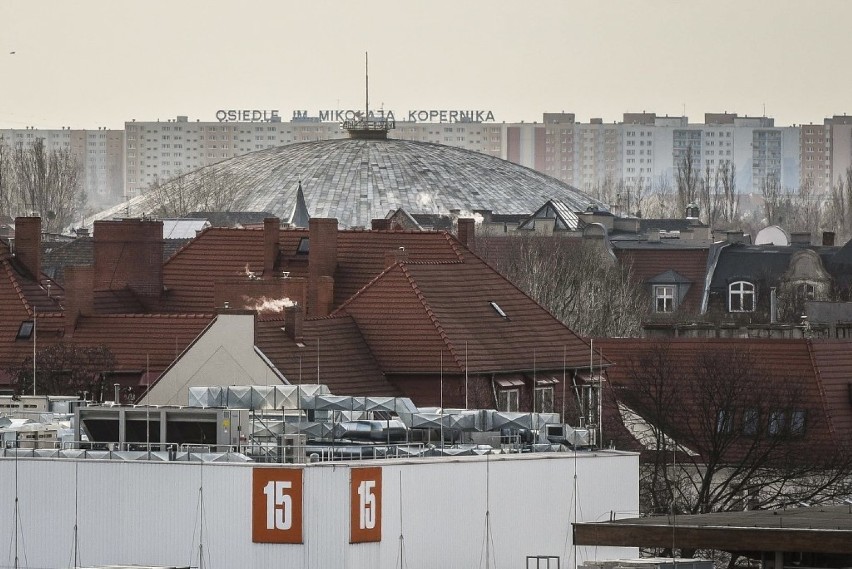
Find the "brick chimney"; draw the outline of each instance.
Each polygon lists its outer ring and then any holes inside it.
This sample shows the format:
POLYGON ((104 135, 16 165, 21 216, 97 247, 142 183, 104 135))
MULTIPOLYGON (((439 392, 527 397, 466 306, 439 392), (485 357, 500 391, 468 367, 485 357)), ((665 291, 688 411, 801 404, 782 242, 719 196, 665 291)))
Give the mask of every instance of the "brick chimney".
POLYGON ((79 316, 85 316, 93 314, 94 310, 93 293, 94 266, 69 266, 64 269, 65 287, 64 318, 65 336, 72 336, 79 316))
POLYGON ((458 237, 459 241, 469 249, 474 249, 475 245, 475 220, 468 218, 459 218, 457 228, 458 237))
POLYGON ((41 250, 40 246, 41 238, 41 221, 40 217, 18 217, 15 221, 15 255, 18 261, 22 266, 34 279, 38 280, 41 273, 41 250))
POLYGON ((386 231, 391 229, 391 220, 378 218, 371 220, 371 229, 374 231, 386 231))
POLYGON ((308 317, 324 316, 328 314, 333 302, 333 279, 337 264, 337 251, 338 223, 337 219, 319 218, 311 218, 309 224, 309 239, 310 247, 308 257, 308 308, 307 313, 308 317), (327 279, 321 283, 323 276, 327 279))
POLYGON ((399 262, 403 262, 408 261, 408 253, 403 246, 398 248, 398 249, 386 252, 385 255, 385 261, 384 265, 386 269, 387 268, 399 262))
POLYGON ((128 287, 140 296, 157 297, 161 294, 163 286, 163 226, 162 221, 135 219, 126 219, 119 221, 96 221, 94 225, 94 290, 120 290, 128 287))
POLYGON ((297 304, 284 308, 284 330, 287 336, 296 342, 303 342, 303 327, 304 315, 301 304, 297 304))
POLYGON ((263 272, 263 279, 269 279, 273 278, 279 251, 280 225, 280 219, 276 217, 264 219, 264 232, 263 257, 264 261, 263 272))

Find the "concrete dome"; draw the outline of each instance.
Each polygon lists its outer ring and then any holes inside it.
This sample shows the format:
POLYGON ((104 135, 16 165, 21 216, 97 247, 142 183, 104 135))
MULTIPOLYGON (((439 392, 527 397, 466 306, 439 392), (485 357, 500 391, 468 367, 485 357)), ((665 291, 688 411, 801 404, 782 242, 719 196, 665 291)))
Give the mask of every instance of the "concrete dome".
POLYGON ((432 143, 392 140, 342 139, 291 144, 250 153, 190 172, 179 180, 166 183, 156 192, 150 192, 101 213, 96 218, 157 214, 162 196, 173 196, 179 192, 191 198, 187 211, 212 209, 195 197, 206 192, 196 191, 209 179, 225 180, 229 189, 227 203, 216 208, 246 211, 267 211, 286 221, 292 215, 300 180, 310 217, 336 217, 343 227, 369 226, 371 219, 385 217, 389 211, 402 207, 409 213, 447 213, 456 208, 464 215, 479 209, 490 210, 498 214, 531 214, 549 199, 559 200, 574 211, 584 211, 589 205, 606 206, 567 184, 525 167, 480 153, 432 143))

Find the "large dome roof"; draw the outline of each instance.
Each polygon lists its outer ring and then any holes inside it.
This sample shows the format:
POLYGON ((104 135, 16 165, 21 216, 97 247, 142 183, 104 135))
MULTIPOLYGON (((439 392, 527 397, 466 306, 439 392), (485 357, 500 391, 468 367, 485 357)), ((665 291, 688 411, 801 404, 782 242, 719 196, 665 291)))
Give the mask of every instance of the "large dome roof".
POLYGON ((557 199, 574 211, 583 211, 590 205, 605 206, 573 187, 536 171, 485 154, 437 144, 396 140, 341 139, 292 144, 250 153, 196 170, 151 192, 99 214, 97 218, 158 213, 163 198, 173 199, 179 194, 190 201, 187 211, 211 209, 209 191, 204 191, 204 184, 214 179, 228 188, 226 203, 217 202, 214 208, 248 211, 266 211, 286 220, 292 215, 300 180, 310 217, 336 217, 343 226, 369 226, 371 219, 385 217, 389 211, 402 207, 409 213, 448 213, 456 208, 464 214, 479 210, 490 210, 498 214, 530 214, 550 199, 557 199))

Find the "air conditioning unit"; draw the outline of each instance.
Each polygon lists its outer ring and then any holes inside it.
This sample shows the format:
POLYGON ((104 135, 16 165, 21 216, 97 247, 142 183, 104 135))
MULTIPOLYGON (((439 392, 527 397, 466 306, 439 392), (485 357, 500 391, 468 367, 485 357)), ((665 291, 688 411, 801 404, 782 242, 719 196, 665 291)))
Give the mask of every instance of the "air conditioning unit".
POLYGON ((278 437, 279 463, 292 463, 301 464, 305 463, 305 458, 306 434, 283 434, 278 437))

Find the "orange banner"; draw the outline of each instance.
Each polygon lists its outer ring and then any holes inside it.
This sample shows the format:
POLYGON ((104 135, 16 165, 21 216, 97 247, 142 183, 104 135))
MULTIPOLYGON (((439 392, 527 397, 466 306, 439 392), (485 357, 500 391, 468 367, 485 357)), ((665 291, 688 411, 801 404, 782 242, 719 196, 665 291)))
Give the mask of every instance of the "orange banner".
POLYGON ((302 507, 303 473, 302 469, 282 468, 255 468, 253 472, 252 491, 252 540, 256 543, 284 543, 297 544, 302 543, 302 507))
POLYGON ((375 542, 381 541, 382 497, 382 469, 378 467, 370 467, 368 468, 352 468, 350 483, 350 543, 375 542))

